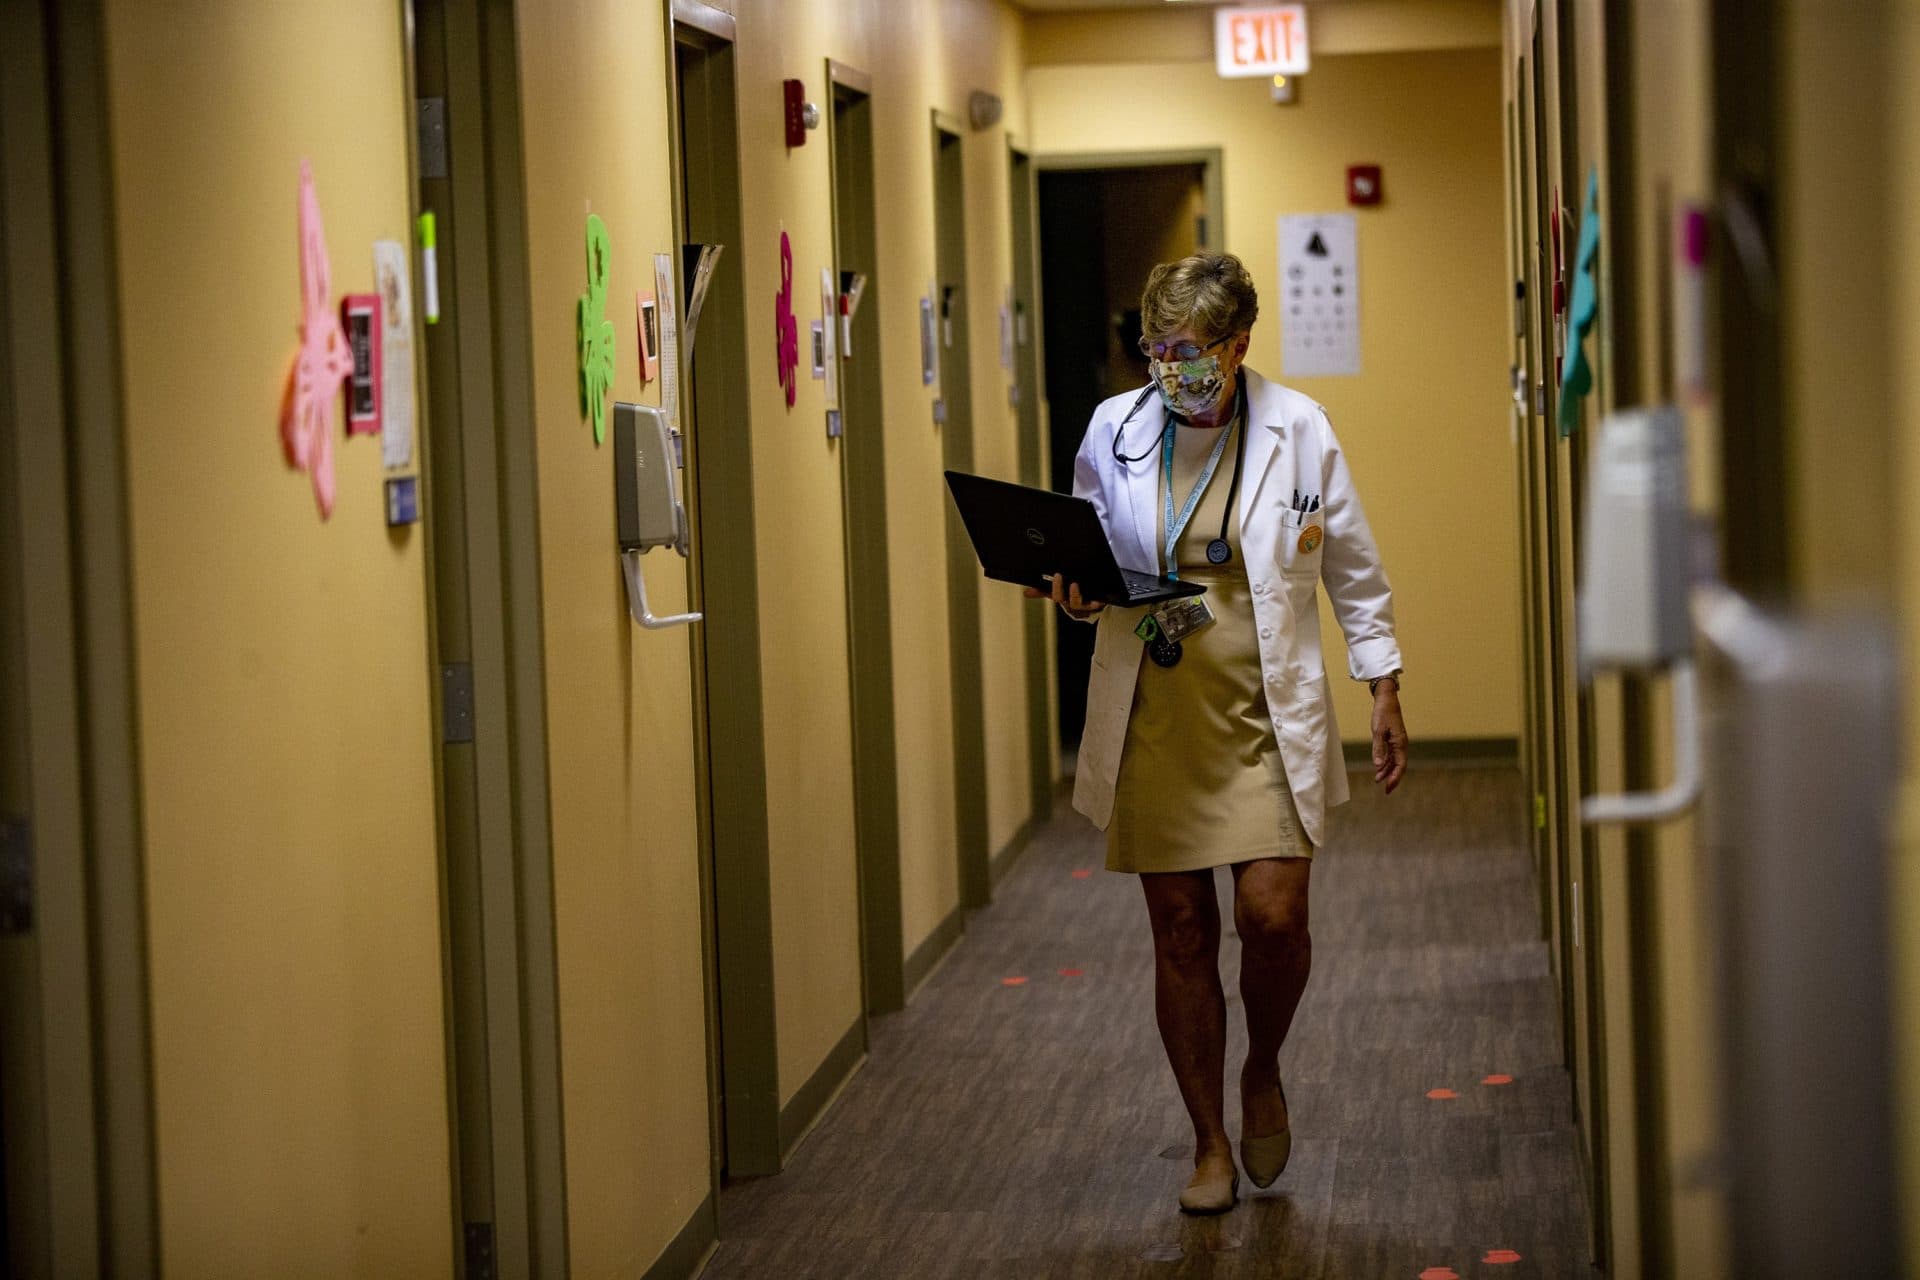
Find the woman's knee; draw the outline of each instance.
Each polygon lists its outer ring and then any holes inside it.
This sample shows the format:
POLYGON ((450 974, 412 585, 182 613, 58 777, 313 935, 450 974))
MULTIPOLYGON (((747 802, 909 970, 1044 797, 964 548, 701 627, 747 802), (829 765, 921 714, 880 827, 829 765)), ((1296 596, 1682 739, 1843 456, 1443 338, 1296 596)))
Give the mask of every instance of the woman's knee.
POLYGON ((1286 893, 1243 895, 1235 905, 1235 925, 1243 946, 1265 953, 1281 953, 1310 947, 1309 923, 1305 896, 1286 893))
POLYGON ((1219 927, 1217 916, 1202 909, 1190 906, 1177 906, 1162 911, 1154 918, 1154 935, 1156 952, 1164 960, 1180 967, 1186 967, 1217 962, 1219 927))

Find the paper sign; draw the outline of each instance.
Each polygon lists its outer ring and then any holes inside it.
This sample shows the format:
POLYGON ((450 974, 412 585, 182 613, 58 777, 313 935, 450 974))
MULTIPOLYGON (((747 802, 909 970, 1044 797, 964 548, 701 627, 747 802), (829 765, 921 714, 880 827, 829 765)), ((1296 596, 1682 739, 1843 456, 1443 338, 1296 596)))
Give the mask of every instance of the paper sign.
POLYGON ((1277 6, 1223 6, 1214 10, 1217 74, 1226 78, 1304 75, 1309 69, 1307 21, 1305 5, 1290 4, 1277 6))
POLYGON ((1352 214, 1282 216, 1279 229, 1282 303, 1283 376, 1346 376, 1360 373, 1360 358, 1356 223, 1352 214))
POLYGON ((830 269, 822 268, 819 274, 822 325, 824 332, 825 378, 824 397, 826 409, 831 412, 839 409, 838 334, 838 291, 834 274, 830 269))
POLYGON ((343 380, 352 372, 352 359, 330 296, 330 267, 320 210, 308 160, 301 163, 298 196, 301 296, 300 349, 289 372, 281 408, 280 429, 284 455, 289 465, 309 474, 322 519, 330 517, 336 495, 332 440, 333 402, 343 380))
POLYGON ((670 428, 677 430, 680 425, 678 409, 680 378, 679 325, 674 256, 667 253, 657 253, 654 257, 659 344, 657 350, 662 411, 670 428))
POLYGON ((415 409, 414 390, 414 367, 411 346, 413 315, 406 246, 398 241, 385 240, 374 242, 375 281, 381 300, 382 355, 381 424, 383 465, 390 470, 412 465, 415 409))

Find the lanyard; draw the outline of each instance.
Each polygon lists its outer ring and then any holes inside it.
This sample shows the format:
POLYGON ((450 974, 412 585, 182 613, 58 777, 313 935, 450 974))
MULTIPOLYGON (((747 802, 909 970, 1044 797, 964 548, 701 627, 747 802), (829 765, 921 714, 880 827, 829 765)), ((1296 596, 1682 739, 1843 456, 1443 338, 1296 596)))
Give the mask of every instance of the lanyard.
POLYGON ((1229 438, 1234 434, 1235 422, 1230 422, 1215 444, 1204 468, 1176 520, 1173 505, 1173 468, 1176 431, 1167 431, 1163 437, 1162 458, 1165 481, 1163 486, 1166 532, 1166 540, 1164 556, 1166 578, 1178 581, 1175 553, 1178 541, 1213 476, 1229 438))

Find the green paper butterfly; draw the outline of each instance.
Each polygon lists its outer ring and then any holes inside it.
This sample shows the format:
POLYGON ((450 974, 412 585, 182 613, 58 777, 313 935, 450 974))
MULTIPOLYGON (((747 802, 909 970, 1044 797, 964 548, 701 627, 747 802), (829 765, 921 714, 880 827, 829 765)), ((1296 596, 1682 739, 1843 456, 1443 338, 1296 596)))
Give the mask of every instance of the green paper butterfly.
POLYGON ((605 317, 610 265, 610 238, 605 224, 598 215, 589 215, 586 224, 586 244, 588 268, 588 291, 579 298, 577 311, 582 411, 591 417, 596 446, 604 441, 606 419, 606 399, 614 381, 616 353, 614 324, 605 317))

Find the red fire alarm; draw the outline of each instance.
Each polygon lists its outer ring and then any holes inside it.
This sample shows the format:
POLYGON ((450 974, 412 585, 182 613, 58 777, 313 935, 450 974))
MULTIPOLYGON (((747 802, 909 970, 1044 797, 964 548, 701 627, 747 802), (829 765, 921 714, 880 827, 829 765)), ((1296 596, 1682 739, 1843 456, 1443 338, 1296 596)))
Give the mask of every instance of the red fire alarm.
POLYGON ((788 148, 805 145, 808 126, 806 118, 807 107, 805 82, 799 79, 786 79, 783 83, 785 141, 788 148))
POLYGON ((1347 194, 1350 205, 1375 205, 1381 203, 1383 196, 1382 171, 1380 165, 1358 165, 1347 168, 1347 194))

